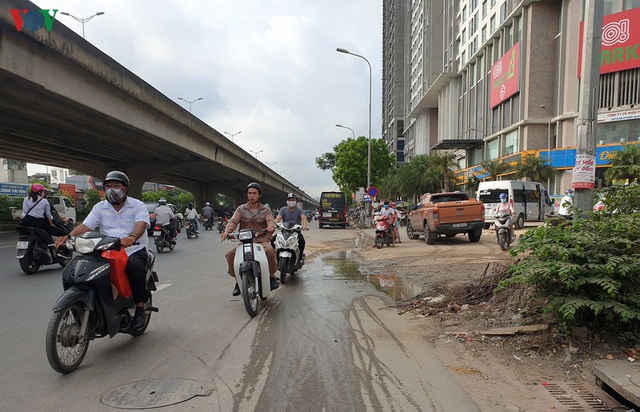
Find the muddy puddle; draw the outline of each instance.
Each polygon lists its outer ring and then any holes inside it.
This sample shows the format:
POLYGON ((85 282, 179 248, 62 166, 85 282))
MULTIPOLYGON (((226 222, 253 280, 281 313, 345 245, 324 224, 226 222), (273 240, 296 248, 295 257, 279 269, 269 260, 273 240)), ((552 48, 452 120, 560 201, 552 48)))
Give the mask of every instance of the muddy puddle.
POLYGON ((410 299, 415 297, 422 291, 421 287, 405 277, 397 275, 393 272, 381 273, 376 273, 358 262, 351 251, 339 251, 320 257, 325 264, 332 266, 333 270, 325 273, 325 277, 335 280, 358 281, 368 282, 373 285, 376 289, 385 293, 396 301, 401 301, 410 299))

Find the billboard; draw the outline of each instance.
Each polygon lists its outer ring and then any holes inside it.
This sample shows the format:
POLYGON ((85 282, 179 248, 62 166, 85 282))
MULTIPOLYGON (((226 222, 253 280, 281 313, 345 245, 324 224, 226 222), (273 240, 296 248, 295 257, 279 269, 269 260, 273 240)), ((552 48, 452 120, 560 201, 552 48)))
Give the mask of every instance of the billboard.
POLYGON ((7 183, 0 183, 0 195, 5 195, 11 197, 24 197, 28 196, 28 192, 31 184, 7 183))
POLYGON ((519 68, 520 42, 518 42, 497 61, 491 68, 490 91, 490 108, 492 109, 503 102, 506 99, 519 92, 519 68))
MULTIPOLYGON (((602 30, 601 68, 600 73, 602 74, 620 71, 640 67, 640 7, 629 10, 604 16, 602 30)), ((578 56, 578 77, 581 76, 584 24, 584 22, 580 22, 580 38, 578 56)))

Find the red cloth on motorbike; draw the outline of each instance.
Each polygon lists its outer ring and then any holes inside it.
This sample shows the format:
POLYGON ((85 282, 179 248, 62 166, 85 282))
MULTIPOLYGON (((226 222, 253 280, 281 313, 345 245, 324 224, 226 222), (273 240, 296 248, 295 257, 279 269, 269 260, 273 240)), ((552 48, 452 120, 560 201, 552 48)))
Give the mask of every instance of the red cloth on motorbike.
POLYGON ((125 298, 128 298, 132 296, 130 285, 126 272, 126 267, 128 259, 128 255, 123 248, 118 251, 112 250, 103 251, 101 255, 103 257, 109 262, 110 268, 110 276, 112 284, 115 286, 119 294, 125 298))

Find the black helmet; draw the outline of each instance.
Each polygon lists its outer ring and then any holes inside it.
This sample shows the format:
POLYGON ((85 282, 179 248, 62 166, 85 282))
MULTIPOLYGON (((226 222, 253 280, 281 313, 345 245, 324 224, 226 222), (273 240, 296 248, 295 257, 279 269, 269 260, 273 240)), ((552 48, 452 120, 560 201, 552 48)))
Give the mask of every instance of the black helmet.
POLYGON ((254 188, 258 190, 259 194, 262 194, 262 190, 261 186, 257 183, 255 182, 251 182, 247 187, 247 192, 249 188, 254 188))
POLYGON ((287 198, 288 199, 296 199, 297 201, 297 196, 293 193, 288 193, 287 198))
POLYGON ((129 187, 130 183, 130 181, 128 177, 125 173, 118 171, 112 171, 108 173, 107 174, 103 182, 103 183, 107 183, 109 181, 117 181, 121 183, 126 187, 129 187))
POLYGON ((193 209, 194 205, 192 202, 189 202, 188 204, 188 208, 193 209))

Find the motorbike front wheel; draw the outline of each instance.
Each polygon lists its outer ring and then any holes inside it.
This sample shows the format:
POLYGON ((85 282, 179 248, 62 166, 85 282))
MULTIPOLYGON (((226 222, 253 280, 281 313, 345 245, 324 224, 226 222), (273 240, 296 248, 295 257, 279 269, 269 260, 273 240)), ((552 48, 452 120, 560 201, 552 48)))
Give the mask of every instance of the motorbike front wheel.
POLYGON ((21 268, 25 274, 33 274, 37 273, 40 267, 40 264, 36 263, 28 254, 23 257, 24 258, 19 259, 19 263, 21 268))
POLYGON ((507 251, 509 247, 508 241, 507 238, 507 234, 504 232, 500 232, 498 235, 498 243, 503 251, 507 251))
POLYGON ((250 317, 254 317, 257 315, 259 308, 259 299, 258 292, 256 288, 256 279, 250 271, 242 273, 242 294, 245 308, 250 317))
POLYGON ((280 258, 278 264, 278 268, 280 272, 280 283, 285 284, 286 277, 289 264, 289 258, 280 258))
POLYGON ((87 352, 89 343, 88 336, 88 328, 85 328, 84 336, 80 335, 84 310, 79 302, 73 302, 62 309, 53 313, 48 326, 45 343, 47 358, 52 368, 59 373, 66 374, 71 372, 77 369, 81 363, 87 352))
POLYGON ((383 248, 385 242, 384 241, 383 237, 379 235, 377 235, 375 239, 375 246, 379 249, 383 248))

